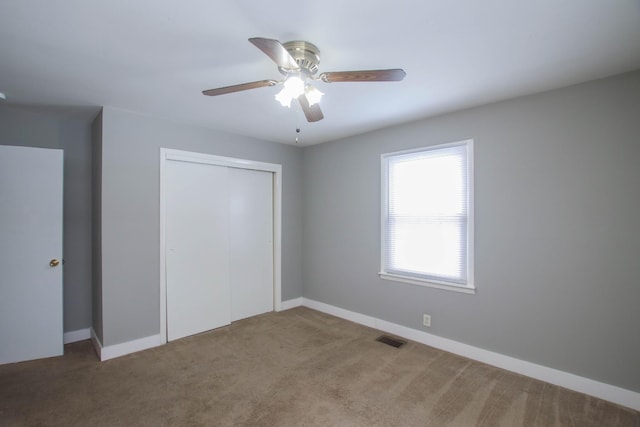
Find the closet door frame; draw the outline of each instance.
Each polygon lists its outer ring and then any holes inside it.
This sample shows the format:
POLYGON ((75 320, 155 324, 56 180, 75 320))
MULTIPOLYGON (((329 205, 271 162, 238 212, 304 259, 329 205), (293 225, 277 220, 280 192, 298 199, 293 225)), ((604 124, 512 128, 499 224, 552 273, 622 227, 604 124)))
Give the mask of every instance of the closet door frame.
POLYGON ((160 303, 159 309, 160 329, 160 336, 161 342, 167 342, 166 259, 166 219, 165 170, 167 161, 179 161, 212 165, 269 172, 273 173, 273 261, 274 311, 281 311, 282 307, 281 300, 281 227, 282 175, 282 165, 194 152, 171 149, 161 148, 160 153, 160 279, 159 287, 160 303))

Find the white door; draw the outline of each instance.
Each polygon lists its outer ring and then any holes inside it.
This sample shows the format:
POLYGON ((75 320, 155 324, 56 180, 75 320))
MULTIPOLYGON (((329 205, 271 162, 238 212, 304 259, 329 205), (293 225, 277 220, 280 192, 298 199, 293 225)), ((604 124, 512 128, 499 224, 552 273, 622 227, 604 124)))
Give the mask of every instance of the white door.
POLYGON ((26 147, 0 146, 0 363, 9 363, 59 355, 63 355, 63 303, 62 273, 63 151, 26 147))
POLYGON ((241 319, 272 311, 274 307, 273 280, 273 174, 269 172, 245 169, 229 168, 230 245, 230 283, 232 307, 232 321, 241 319))
POLYGON ((167 161, 165 172, 166 221, 167 337, 169 341, 227 325, 231 321, 228 242, 229 238, 228 183, 227 169, 204 164, 179 161, 167 161))
POLYGON ((165 196, 167 341, 173 340, 226 325, 232 321, 274 310, 273 263, 273 173, 186 161, 167 160, 165 164, 164 180, 165 196))

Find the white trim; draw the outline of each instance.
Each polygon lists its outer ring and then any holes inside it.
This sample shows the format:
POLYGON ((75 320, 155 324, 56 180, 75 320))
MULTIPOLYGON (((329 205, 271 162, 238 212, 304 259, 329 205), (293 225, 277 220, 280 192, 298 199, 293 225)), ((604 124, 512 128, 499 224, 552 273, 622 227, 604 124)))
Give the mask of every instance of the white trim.
POLYGON ((290 300, 282 301, 279 312, 280 311, 287 310, 293 308, 298 307, 303 305, 303 300, 302 296, 297 298, 291 299, 290 300))
POLYGON ((166 248, 166 241, 165 231, 166 225, 165 208, 166 198, 164 189, 165 185, 165 164, 167 160, 207 164, 237 168, 263 171, 273 173, 273 224, 274 242, 273 253, 274 311, 281 311, 282 286, 281 282, 282 212, 282 165, 228 157, 164 148, 160 148, 160 277, 160 338, 163 343, 167 343, 166 304, 166 258, 165 254, 166 248))
POLYGON ((392 281, 405 283, 422 286, 458 292, 470 294, 475 294, 475 287, 468 287, 460 285, 453 285, 442 282, 440 283, 436 281, 422 280, 418 278, 411 277, 407 277, 399 275, 382 272, 377 273, 381 279, 392 281))
POLYGON ((468 287, 474 289, 474 294, 476 289, 475 276, 475 200, 474 196, 475 190, 475 178, 474 171, 475 166, 474 149, 475 141, 472 139, 466 141, 467 153, 467 204, 467 243, 468 247, 467 258, 467 267, 468 287))
POLYGON ((160 181, 159 185, 160 191, 159 197, 160 203, 159 207, 160 219, 160 244, 159 248, 160 266, 160 287, 159 291, 160 301, 159 311, 160 327, 160 335, 163 342, 167 342, 167 328, 166 319, 167 315, 166 290, 166 234, 165 236, 166 225, 165 204, 166 206, 165 187, 165 163, 167 154, 165 148, 160 148, 160 181))
POLYGON ((273 173, 273 220, 274 246, 273 250, 274 264, 273 274, 274 286, 274 311, 281 311, 282 287, 281 261, 282 253, 282 177, 282 165, 262 163, 260 164, 274 168, 273 173))
POLYGON ((428 146, 381 154, 381 172, 380 176, 381 184, 380 247, 380 270, 379 275, 381 279, 458 292, 470 294, 475 294, 474 255, 475 250, 474 237, 474 214, 474 139, 470 139, 454 142, 428 146), (460 284, 445 280, 424 279, 396 274, 385 270, 385 249, 387 245, 386 223, 388 216, 388 199, 389 193, 388 180, 389 158, 401 155, 451 148, 452 147, 466 147, 467 169, 467 234, 466 239, 467 247, 466 268, 467 284, 460 284))
POLYGON ((93 328, 91 326, 90 331, 91 341, 93 345, 99 360, 101 360, 102 346, 101 342, 98 337, 93 328))
POLYGON ((81 329, 73 331, 65 332, 63 336, 63 340, 64 344, 67 344, 80 341, 86 340, 91 338, 90 328, 81 329))
POLYGON ((569 373, 497 353, 393 323, 302 297, 302 305, 341 318, 408 339, 497 367, 602 399, 636 410, 640 410, 640 393, 569 373))
POLYGON ((104 347, 101 347, 99 356, 101 361, 104 361, 123 356, 133 353, 160 346, 164 344, 161 340, 160 334, 142 338, 127 342, 104 347))

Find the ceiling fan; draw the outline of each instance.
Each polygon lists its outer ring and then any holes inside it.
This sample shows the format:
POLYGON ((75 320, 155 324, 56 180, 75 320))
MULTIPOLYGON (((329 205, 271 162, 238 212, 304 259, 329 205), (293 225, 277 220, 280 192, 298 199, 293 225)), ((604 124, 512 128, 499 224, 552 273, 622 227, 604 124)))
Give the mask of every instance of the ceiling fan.
POLYGON ((406 73, 401 69, 371 70, 328 72, 324 72, 316 76, 320 59, 320 50, 314 45, 305 41, 292 41, 280 44, 279 40, 256 37, 248 40, 275 62, 281 74, 285 76, 284 80, 280 81, 268 79, 212 89, 203 91, 203 95, 215 96, 252 89, 283 84, 283 90, 276 95, 276 99, 284 106, 289 107, 293 99, 297 99, 308 122, 315 122, 321 120, 324 116, 318 104, 323 93, 310 84, 310 81, 322 81, 326 83, 345 82, 400 81, 405 77, 406 73))

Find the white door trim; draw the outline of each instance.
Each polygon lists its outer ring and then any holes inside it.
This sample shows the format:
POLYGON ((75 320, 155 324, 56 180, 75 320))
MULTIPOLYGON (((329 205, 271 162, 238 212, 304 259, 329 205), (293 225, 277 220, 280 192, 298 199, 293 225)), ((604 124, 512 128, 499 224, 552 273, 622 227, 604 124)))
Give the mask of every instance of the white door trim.
POLYGON ((165 165, 168 160, 180 161, 263 171, 273 173, 273 227, 274 239, 273 258, 274 310, 281 311, 281 231, 282 177, 282 165, 214 155, 164 148, 160 148, 160 275, 160 304, 159 308, 160 314, 160 336, 161 342, 167 343, 166 304, 166 240, 165 229, 166 225, 165 206, 166 201, 165 188, 165 165))

